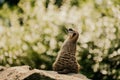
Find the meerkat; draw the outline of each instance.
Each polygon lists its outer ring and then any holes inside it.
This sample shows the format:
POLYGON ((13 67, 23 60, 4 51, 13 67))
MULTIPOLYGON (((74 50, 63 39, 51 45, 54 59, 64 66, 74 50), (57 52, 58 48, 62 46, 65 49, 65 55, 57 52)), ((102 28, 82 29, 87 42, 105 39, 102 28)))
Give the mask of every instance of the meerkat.
POLYGON ((53 66, 52 66, 54 71, 56 71, 61 74, 76 73, 78 73, 80 68, 80 66, 77 61, 76 56, 76 48, 77 42, 79 35, 80 34, 76 31, 70 28, 66 31, 68 32, 68 37, 64 42, 60 50, 54 63, 53 62, 53 66))

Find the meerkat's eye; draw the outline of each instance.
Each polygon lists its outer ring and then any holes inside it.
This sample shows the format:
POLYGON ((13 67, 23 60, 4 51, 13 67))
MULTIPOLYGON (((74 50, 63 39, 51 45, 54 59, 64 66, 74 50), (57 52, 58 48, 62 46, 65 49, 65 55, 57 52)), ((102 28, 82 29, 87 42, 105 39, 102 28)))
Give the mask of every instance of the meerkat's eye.
POLYGON ((70 27, 68 30, 69 31, 73 31, 70 27))

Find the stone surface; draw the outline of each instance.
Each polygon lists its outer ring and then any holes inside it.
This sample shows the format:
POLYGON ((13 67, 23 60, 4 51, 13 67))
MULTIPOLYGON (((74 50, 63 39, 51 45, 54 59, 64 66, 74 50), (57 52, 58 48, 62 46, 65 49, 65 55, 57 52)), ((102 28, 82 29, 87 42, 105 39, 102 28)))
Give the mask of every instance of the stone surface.
POLYGON ((20 66, 12 67, 8 68, 0 66, 0 80, 90 80, 88 78, 81 74, 72 74, 74 73, 68 74, 58 74, 57 72, 53 71, 40 70, 36 69, 32 69, 28 66, 20 66))

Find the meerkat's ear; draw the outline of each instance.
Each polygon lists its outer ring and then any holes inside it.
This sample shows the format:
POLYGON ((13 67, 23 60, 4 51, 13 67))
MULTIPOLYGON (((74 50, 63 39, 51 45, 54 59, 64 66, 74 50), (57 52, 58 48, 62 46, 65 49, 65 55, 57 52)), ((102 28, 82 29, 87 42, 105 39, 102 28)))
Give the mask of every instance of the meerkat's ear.
POLYGON ((73 36, 77 35, 75 34, 77 33, 73 33, 73 36))
POLYGON ((72 36, 73 37, 77 34, 75 33, 73 33, 72 36))

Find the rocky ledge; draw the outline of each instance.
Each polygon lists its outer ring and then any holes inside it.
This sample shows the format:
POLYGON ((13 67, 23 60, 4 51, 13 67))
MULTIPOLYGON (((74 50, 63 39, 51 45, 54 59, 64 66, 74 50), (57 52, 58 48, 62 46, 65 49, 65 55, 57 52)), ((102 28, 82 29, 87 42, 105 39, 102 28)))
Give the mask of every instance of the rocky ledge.
POLYGON ((54 71, 50 71, 35 69, 31 69, 30 66, 22 66, 10 67, 8 68, 0 66, 0 80, 89 80, 87 77, 81 74, 72 74, 74 73, 68 74, 58 74, 58 73, 54 71))

